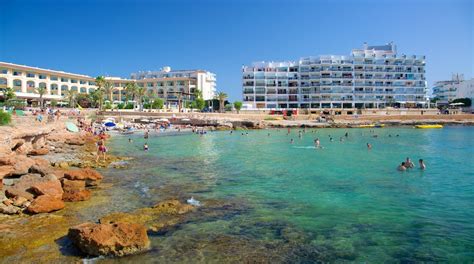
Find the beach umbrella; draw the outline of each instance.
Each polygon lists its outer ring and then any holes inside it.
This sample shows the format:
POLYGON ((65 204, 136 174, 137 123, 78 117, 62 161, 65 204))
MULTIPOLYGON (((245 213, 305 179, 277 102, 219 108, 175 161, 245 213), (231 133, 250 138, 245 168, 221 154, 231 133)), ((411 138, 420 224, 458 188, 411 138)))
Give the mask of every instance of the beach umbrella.
POLYGON ((106 127, 112 127, 116 126, 116 124, 112 122, 108 122, 104 124, 106 127))

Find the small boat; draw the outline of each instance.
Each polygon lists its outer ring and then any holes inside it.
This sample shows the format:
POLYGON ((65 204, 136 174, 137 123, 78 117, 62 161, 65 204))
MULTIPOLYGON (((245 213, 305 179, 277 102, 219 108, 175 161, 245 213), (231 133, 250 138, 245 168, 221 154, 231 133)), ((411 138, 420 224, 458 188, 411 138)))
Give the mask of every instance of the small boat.
POLYGON ((443 128, 443 125, 437 124, 433 124, 431 125, 415 125, 415 128, 422 129, 430 129, 439 128, 443 128))
POLYGON ((375 126, 373 127, 378 128, 382 128, 386 125, 384 124, 375 124, 375 126))
POLYGON ((360 125, 357 127, 362 128, 373 128, 376 126, 373 124, 366 124, 364 125, 360 125))

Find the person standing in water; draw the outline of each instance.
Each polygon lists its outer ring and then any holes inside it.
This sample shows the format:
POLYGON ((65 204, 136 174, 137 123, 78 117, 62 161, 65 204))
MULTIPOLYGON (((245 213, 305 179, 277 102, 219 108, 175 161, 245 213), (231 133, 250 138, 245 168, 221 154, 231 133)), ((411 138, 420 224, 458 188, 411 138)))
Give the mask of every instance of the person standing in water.
POLYGON ((292 138, 291 137, 290 144, 293 144, 294 143, 294 139, 292 138))
POLYGON ((419 165, 421 170, 425 170, 426 169, 426 165, 424 163, 423 159, 419 159, 419 165))
POLYGON ((409 157, 407 157, 405 163, 405 167, 408 168, 414 168, 415 166, 413 162, 411 161, 409 157))
POLYGON ((146 142, 143 147, 144 151, 148 151, 149 147, 148 149, 148 146, 146 142))
POLYGON ((369 151, 370 150, 372 149, 372 145, 369 143, 367 143, 367 147, 369 151))
POLYGON ((314 140, 315 146, 316 148, 320 148, 320 142, 319 138, 318 138, 314 140))
POLYGON ((401 165, 398 166, 397 170, 402 171, 406 171, 407 169, 405 162, 402 162, 401 165))

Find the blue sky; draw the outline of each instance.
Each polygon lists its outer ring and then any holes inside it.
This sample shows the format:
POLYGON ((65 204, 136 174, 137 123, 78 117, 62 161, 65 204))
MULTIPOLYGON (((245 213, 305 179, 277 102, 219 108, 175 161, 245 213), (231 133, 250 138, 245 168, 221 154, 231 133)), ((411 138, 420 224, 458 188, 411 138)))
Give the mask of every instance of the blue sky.
POLYGON ((422 0, 384 1, 380 0, 342 1, 300 1, 296 0, 278 1, 228 1, 220 0, 188 1, 182 0, 170 1, 28 1, 0 0, 0 61, 16 63, 96 76, 101 75, 128 77, 131 72, 142 70, 157 70, 163 66, 168 65, 175 69, 206 69, 217 74, 218 90, 227 92, 232 100, 241 100, 241 66, 255 61, 268 60, 296 60, 301 57, 331 54, 348 55, 352 49, 361 47, 364 42, 371 44, 382 44, 393 41, 397 44, 399 53, 427 55, 427 78, 430 85, 437 80, 447 79, 455 72, 464 73, 466 77, 474 77, 474 6, 471 0, 422 0))

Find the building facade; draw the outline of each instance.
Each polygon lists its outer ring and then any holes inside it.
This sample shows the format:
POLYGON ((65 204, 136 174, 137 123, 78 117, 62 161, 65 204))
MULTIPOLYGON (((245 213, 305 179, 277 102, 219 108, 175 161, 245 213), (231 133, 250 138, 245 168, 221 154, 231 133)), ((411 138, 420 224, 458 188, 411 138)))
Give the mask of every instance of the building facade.
POLYGON ((436 82, 432 90, 433 92, 433 97, 438 99, 437 103, 442 105, 446 105, 453 100, 459 98, 469 98, 474 99, 474 79, 464 80, 464 76, 461 74, 453 74, 451 80, 441 81, 436 82))
POLYGON ((18 98, 29 99, 33 99, 40 98, 35 89, 41 87, 46 88, 46 94, 42 97, 46 100, 61 100, 69 90, 73 90, 79 93, 83 93, 88 94, 96 89, 95 83, 95 79, 89 76, 52 70, 44 69, 22 65, 0 62, 0 88, 4 88, 9 87, 13 88, 18 98))
MULTIPOLYGON (((216 82, 215 74, 205 71, 200 70, 186 71, 171 71, 169 67, 165 67, 164 71, 156 72, 151 72, 132 74, 132 79, 127 79, 116 77, 105 77, 105 79, 113 84, 112 94, 105 96, 114 103, 124 102, 126 99, 126 90, 125 88, 128 83, 135 82, 138 86, 147 88, 147 95, 152 93, 156 96, 164 99, 168 106, 172 106, 184 101, 193 99, 196 90, 201 90, 205 100, 214 98, 216 82)), ((18 98, 25 99, 35 99, 39 98, 36 88, 43 87, 47 89, 46 94, 42 96, 46 100, 62 100, 68 90, 74 90, 79 93, 89 94, 96 89, 95 78, 89 76, 27 66, 4 62, 0 62, 0 88, 4 88, 9 87, 13 88, 18 98)))
POLYGON ((369 46, 365 43, 363 49, 354 49, 350 56, 337 56, 333 55, 302 58, 298 61, 274 62, 257 62, 249 66, 243 66, 242 71, 243 95, 244 107, 248 109, 325 108, 383 108, 388 106, 405 107, 428 107, 427 84, 425 77, 425 56, 416 56, 398 55, 394 43, 380 46, 369 46))

